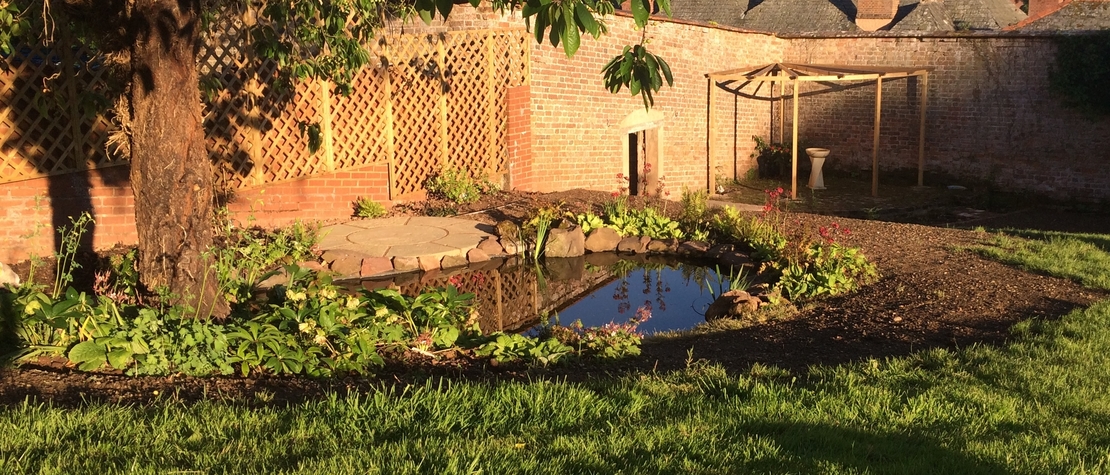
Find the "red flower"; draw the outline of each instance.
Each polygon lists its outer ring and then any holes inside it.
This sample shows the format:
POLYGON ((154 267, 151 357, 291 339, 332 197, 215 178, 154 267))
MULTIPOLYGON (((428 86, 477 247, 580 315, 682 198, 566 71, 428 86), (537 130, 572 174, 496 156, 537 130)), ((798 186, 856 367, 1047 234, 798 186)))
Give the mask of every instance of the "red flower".
POLYGON ((620 196, 618 195, 621 194, 617 191, 615 191, 610 194, 614 197, 620 196))

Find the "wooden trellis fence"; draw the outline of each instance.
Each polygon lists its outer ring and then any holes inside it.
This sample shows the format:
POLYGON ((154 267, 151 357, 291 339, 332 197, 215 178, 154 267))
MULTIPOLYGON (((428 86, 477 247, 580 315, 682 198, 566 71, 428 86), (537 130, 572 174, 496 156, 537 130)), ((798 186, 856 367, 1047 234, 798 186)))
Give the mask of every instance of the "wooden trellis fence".
MULTIPOLYGON (((336 95, 331 84, 307 81, 285 89, 277 82, 275 65, 251 61, 241 27, 233 17, 225 17, 197 56, 203 86, 212 93, 205 99, 205 123, 209 152, 218 169, 218 182, 226 189, 241 189, 339 170, 385 164, 389 170, 391 198, 420 190, 426 178, 445 165, 493 177, 507 172, 505 89, 528 83, 529 36, 520 30, 474 30, 432 34, 383 36, 370 47, 373 62, 353 80, 353 92, 347 97, 336 95), (306 125, 318 125, 322 147, 310 154, 306 125)), ((96 57, 83 47, 66 50, 29 46, 4 59, 9 69, 0 74, 0 108, 0 183, 127 163, 109 158, 104 146, 112 126, 93 99, 109 96, 102 69, 88 59, 96 57), (70 64, 78 74, 60 74, 70 64), (44 83, 52 92, 43 95, 44 83)))

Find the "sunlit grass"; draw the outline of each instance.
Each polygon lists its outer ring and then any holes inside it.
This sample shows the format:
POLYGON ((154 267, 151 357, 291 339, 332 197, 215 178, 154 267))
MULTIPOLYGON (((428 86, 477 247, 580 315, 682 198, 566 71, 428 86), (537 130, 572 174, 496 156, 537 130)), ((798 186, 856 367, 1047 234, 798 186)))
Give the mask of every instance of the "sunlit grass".
MULTIPOLYGON (((446 382, 404 387, 385 387, 371 394, 339 395, 293 406, 256 409, 220 402, 181 403, 169 397, 149 406, 94 405, 73 411, 35 403, 0 409, 0 473, 554 473, 714 473, 1034 474, 1110 473, 1110 302, 1103 302, 1053 321, 1026 321, 1016 326, 1014 342, 1001 347, 975 346, 958 350, 933 349, 898 358, 815 368, 803 376, 759 364, 743 375, 729 374, 718 366, 692 361, 686 370, 595 380, 585 384, 553 381, 513 382, 446 382)), ((1102 248, 1079 245, 1091 239, 1060 235, 1038 242, 997 242, 988 256, 1104 287, 1095 270, 1109 262, 1102 248)))

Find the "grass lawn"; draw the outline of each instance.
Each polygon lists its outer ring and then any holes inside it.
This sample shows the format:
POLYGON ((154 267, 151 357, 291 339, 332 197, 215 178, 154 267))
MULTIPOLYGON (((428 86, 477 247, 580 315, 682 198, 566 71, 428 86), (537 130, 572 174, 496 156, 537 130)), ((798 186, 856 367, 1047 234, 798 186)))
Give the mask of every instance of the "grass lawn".
MULTIPOLYGON (((686 370, 568 384, 548 381, 491 383, 445 382, 358 395, 335 395, 324 400, 289 407, 254 409, 220 402, 181 403, 170 397, 143 408, 96 405, 76 410, 31 403, 0 409, 0 473, 487 473, 919 473, 923 474, 1016 473, 1021 474, 1110 473, 1110 300, 1052 322, 1026 321, 1016 326, 1014 342, 1004 347, 975 346, 954 351, 931 350, 900 358, 815 369, 795 378, 773 368, 754 367, 749 375, 728 375, 719 367, 692 362, 686 370)), ((972 250, 1039 271, 1073 278, 1093 287, 1110 289, 1110 236, 1010 232, 972 250)))

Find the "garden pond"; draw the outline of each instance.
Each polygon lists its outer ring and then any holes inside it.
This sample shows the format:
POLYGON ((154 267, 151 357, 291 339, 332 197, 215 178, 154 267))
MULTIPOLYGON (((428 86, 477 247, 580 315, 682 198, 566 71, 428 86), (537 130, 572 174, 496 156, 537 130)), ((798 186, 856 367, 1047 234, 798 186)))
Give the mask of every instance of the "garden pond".
POLYGON ((396 275, 392 277, 342 282, 351 291, 360 287, 372 290, 390 287, 397 288, 405 295, 415 296, 428 287, 455 285, 460 291, 473 293, 475 306, 479 314, 479 324, 483 332, 524 332, 554 320, 565 326, 579 319, 587 327, 626 322, 642 307, 650 310, 652 317, 638 327, 644 334, 689 329, 705 321, 705 311, 718 295, 729 290, 737 280, 751 281, 752 269, 726 267, 704 261, 678 260, 672 257, 598 253, 576 258, 547 259, 539 266, 516 259, 490 261, 486 266, 448 271, 396 275))

